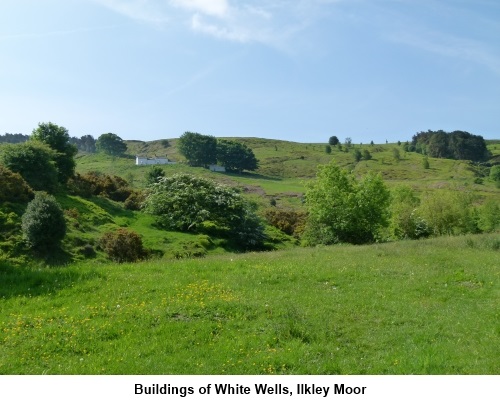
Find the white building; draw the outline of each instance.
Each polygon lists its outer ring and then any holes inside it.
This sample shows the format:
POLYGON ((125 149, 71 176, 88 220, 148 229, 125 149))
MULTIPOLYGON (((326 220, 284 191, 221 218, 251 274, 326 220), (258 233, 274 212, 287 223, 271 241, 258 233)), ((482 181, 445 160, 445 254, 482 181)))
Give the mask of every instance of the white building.
POLYGON ((226 171, 225 167, 212 164, 213 165, 209 165, 209 170, 213 171, 214 172, 224 172, 226 171))
POLYGON ((136 165, 159 165, 170 164, 174 164, 175 162, 168 160, 167 157, 158 157, 136 156, 136 165))

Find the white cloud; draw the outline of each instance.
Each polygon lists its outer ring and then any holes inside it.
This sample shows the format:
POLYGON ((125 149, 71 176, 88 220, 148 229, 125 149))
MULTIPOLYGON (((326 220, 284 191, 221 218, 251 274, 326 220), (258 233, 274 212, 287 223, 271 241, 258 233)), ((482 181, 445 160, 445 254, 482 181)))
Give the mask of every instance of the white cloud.
POLYGON ((133 19, 156 25, 162 25, 169 21, 167 10, 166 10, 162 1, 146 0, 90 0, 113 11, 133 19))
POLYGON ((218 17, 222 17, 226 16, 229 10, 229 5, 227 0, 170 0, 170 2, 173 6, 185 9, 190 11, 199 12, 209 15, 218 17))

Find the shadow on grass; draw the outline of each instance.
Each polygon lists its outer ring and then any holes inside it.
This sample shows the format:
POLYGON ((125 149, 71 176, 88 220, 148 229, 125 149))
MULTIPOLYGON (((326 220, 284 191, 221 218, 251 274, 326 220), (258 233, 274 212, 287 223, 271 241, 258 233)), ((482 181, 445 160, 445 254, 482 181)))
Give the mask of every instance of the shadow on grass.
POLYGON ((58 268, 45 268, 41 266, 19 267, 13 266, 6 263, 0 263, 0 298, 8 299, 14 297, 32 297, 52 294, 60 290, 70 287, 78 282, 104 277, 99 273, 95 271, 82 273, 62 267, 58 268))

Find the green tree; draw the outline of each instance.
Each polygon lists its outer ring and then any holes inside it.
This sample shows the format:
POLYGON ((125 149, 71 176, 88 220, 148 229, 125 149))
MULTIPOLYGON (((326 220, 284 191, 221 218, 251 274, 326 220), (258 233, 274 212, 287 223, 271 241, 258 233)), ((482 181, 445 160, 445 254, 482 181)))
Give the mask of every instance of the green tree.
POLYGON ((119 156, 125 153, 127 146, 123 140, 117 135, 112 133, 101 134, 96 143, 96 148, 98 152, 102 152, 109 155, 114 156, 119 156))
POLYGON ((390 209, 391 213, 390 226, 392 236, 396 239, 414 239, 429 236, 429 231, 426 222, 418 216, 417 211, 420 201, 413 190, 407 186, 399 186, 391 191, 391 202, 390 209))
POLYGON ((211 164, 215 164, 217 161, 217 141, 215 137, 207 135, 202 135, 198 133, 186 132, 179 138, 177 145, 179 152, 185 156, 191 166, 207 166, 211 164))
POLYGON ((165 172, 162 168, 157 166, 154 166, 150 168, 146 174, 146 183, 148 186, 157 182, 160 178, 165 176, 165 172))
POLYGON ((258 169, 258 161, 250 148, 243 144, 238 142, 225 140, 218 140, 216 149, 217 157, 217 161, 229 171, 238 172, 240 173, 244 170, 252 171, 258 169))
POLYGON ((335 145, 339 144, 339 140, 337 136, 331 136, 329 139, 329 145, 333 146, 337 146, 335 145))
POLYGON ((27 245, 36 251, 41 252, 46 252, 58 246, 66 233, 66 226, 63 211, 57 202, 54 197, 44 192, 37 192, 33 200, 28 205, 25 212, 22 217, 22 233, 27 245))
POLYGON ((325 148, 325 153, 330 154, 332 153, 332 149, 330 145, 326 145, 325 148))
POLYGON ((356 244, 371 242, 376 240, 379 230, 386 225, 389 215, 388 209, 390 194, 380 175, 368 174, 359 181, 345 170, 332 162, 327 165, 320 166, 316 180, 308 184, 306 194, 306 204, 309 213, 307 238, 309 243, 313 244, 320 243, 339 243, 344 242, 356 244))
POLYGON ((58 185, 58 173, 55 162, 56 155, 55 151, 46 144, 33 140, 23 143, 5 145, 0 159, 5 167, 16 173, 19 173, 34 190, 42 190, 50 192, 55 191, 58 185))
POLYGON ((263 227, 250 204, 245 200, 237 190, 210 180, 186 174, 177 174, 170 177, 164 177, 150 187, 145 203, 146 212, 156 215, 158 224, 167 229, 202 233, 229 238, 241 248, 251 248, 260 246, 264 238, 263 227))
POLYGON ((356 162, 359 162, 361 160, 362 156, 362 154, 360 150, 359 149, 355 149, 353 152, 353 155, 356 162))
POLYGON ((47 123, 40 123, 37 128, 32 131, 31 139, 45 143, 56 152, 54 159, 57 168, 59 181, 64 185, 70 177, 74 175, 76 163, 74 158, 77 152, 77 148, 70 143, 70 138, 67 129, 61 126, 49 122, 47 123))

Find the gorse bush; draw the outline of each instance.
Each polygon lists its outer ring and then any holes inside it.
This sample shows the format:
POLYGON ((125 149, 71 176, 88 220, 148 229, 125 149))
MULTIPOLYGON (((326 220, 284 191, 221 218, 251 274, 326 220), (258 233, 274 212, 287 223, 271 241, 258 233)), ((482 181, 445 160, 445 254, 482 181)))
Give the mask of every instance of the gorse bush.
POLYGON ((290 209, 269 208, 264 211, 264 216, 269 223, 270 224, 288 235, 299 237, 303 233, 307 217, 307 212, 290 209))
POLYGON ((34 195, 33 191, 22 177, 20 174, 13 172, 0 164, 0 203, 5 202, 27 202, 32 199, 34 195))
POLYGON ((54 197, 44 192, 37 192, 33 200, 28 205, 25 212, 22 217, 22 229, 23 237, 26 242, 27 246, 36 251, 44 252, 59 245, 66 233, 66 224, 63 211, 61 207, 57 202, 54 197))
POLYGON ((104 174, 99 172, 94 171, 83 174, 77 174, 69 180, 68 185, 69 190, 74 194, 84 197, 96 196, 100 196, 108 198, 114 201, 125 202, 133 192, 126 180, 118 176, 104 174))
POLYGON ((133 231, 128 230, 124 228, 120 228, 115 231, 105 233, 100 241, 100 246, 110 259, 118 263, 127 262, 137 262, 147 257, 147 253, 143 246, 142 239, 140 235, 133 231))

